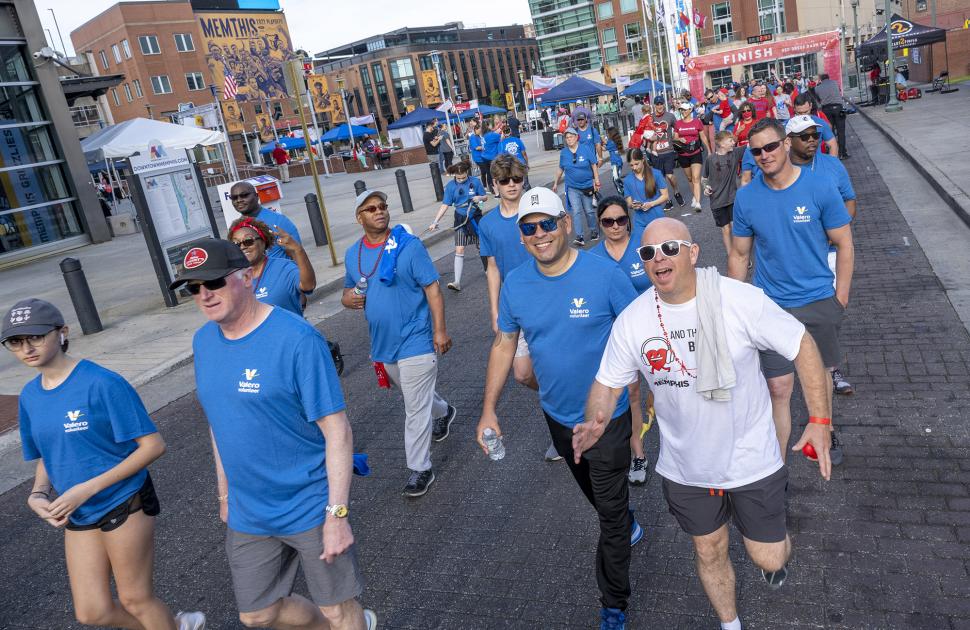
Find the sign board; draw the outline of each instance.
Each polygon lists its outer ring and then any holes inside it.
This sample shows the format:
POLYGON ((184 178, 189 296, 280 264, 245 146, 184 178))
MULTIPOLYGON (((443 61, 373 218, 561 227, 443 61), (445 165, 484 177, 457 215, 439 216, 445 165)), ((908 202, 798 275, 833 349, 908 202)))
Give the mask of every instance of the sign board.
POLYGON ((217 189, 221 208, 227 228, 242 215, 236 211, 229 197, 231 187, 240 182, 248 182, 256 188, 262 206, 282 214, 281 203, 282 194, 278 179, 268 175, 261 175, 252 178, 219 185, 217 189))
POLYGON ((747 44, 756 44, 773 41, 773 34, 768 33, 755 36, 747 37, 747 44))

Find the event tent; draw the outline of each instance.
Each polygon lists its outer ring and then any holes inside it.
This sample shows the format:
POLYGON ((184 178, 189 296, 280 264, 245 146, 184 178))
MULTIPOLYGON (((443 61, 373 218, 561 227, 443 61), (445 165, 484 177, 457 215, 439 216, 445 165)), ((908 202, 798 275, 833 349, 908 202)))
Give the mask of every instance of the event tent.
POLYGON ((365 135, 377 135, 378 131, 374 129, 362 126, 354 125, 348 130, 348 124, 343 124, 326 132, 322 137, 322 141, 329 142, 349 140, 351 130, 355 140, 359 140, 365 135))
POLYGON ((416 108, 415 110, 407 114, 398 120, 388 125, 388 136, 390 141, 400 140, 402 148, 408 148, 418 146, 423 146, 423 126, 433 120, 445 121, 445 114, 436 110, 425 108, 416 108))
POLYGON ((102 161, 108 158, 123 158, 147 150, 150 143, 157 143, 169 149, 186 149, 201 145, 215 145, 225 142, 225 135, 219 131, 181 125, 143 118, 136 118, 102 129, 81 142, 82 149, 89 161, 97 160, 102 161))
POLYGON ((573 76, 543 94, 539 99, 543 104, 561 101, 567 101, 590 98, 614 94, 616 93, 615 89, 609 86, 589 80, 579 76, 573 76))
MULTIPOLYGON (((301 137, 280 136, 279 141, 285 150, 306 149, 306 144, 305 139, 301 137)), ((261 145, 259 152, 261 154, 267 154, 273 151, 278 141, 274 140, 261 145)), ((317 144, 317 142, 312 142, 312 144, 317 144)))
MULTIPOLYGON (((895 13, 889 25, 893 32, 892 39, 892 48, 896 50, 904 48, 919 47, 939 42, 946 42, 946 29, 922 25, 908 20, 895 13)), ((888 28, 884 26, 882 30, 859 46, 859 56, 873 55, 885 57, 887 51, 886 32, 888 28)))
POLYGON ((483 116, 487 116, 495 114, 504 114, 508 112, 505 108, 490 106, 492 105, 481 105, 478 107, 469 109, 459 114, 458 118, 461 120, 467 120, 477 116, 479 113, 483 116))
POLYGON ((623 96, 642 96, 647 94, 654 95, 671 90, 673 87, 665 83, 648 78, 644 78, 629 85, 622 93, 623 96))

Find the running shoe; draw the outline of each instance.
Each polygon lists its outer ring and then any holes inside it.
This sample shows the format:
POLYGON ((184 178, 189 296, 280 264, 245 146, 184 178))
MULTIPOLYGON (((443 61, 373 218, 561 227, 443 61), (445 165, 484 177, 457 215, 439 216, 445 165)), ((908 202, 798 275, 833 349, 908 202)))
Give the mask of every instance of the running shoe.
POLYGON ((837 431, 834 428, 831 433, 830 461, 833 466, 839 465, 843 463, 844 456, 842 444, 838 437, 837 431))
POLYGON ((684 206, 685 204, 682 194, 678 192, 674 195, 676 203, 680 206, 684 206))
POLYGON ((204 630, 206 625, 206 616, 201 612, 180 612, 175 615, 175 619, 179 630, 204 630))
POLYGON ((455 407, 449 404, 445 416, 433 419, 432 439, 436 442, 440 442, 448 437, 450 424, 454 421, 457 411, 455 407))
POLYGON ((601 611, 601 621, 600 630, 625 630, 625 613, 617 608, 610 608, 604 607, 601 611))
POLYGON ((672 202, 668 200, 665 205, 664 208, 665 211, 669 211, 673 209, 673 204, 672 202))
POLYGON ((544 458, 546 462, 553 462, 562 461, 563 457, 559 454, 555 447, 555 445, 551 443, 547 449, 545 453, 544 458))
POLYGON ((583 236, 578 236, 573 240, 573 245, 580 248, 585 246, 585 240, 583 236))
POLYGON ((774 590, 780 589, 788 576, 787 567, 785 566, 774 572, 767 572, 762 569, 761 574, 769 589, 774 590))
POLYGON ((366 627, 366 630, 376 630, 377 626, 377 615, 372 609, 363 609, 366 627))
POLYGON ((647 468, 647 462, 646 458, 641 458, 633 457, 628 475, 629 483, 636 486, 642 485, 646 482, 647 468))
POLYGON ((599 240, 600 236, 599 232, 594 230, 591 234, 590 240, 595 242, 599 240))
POLYGON ((408 481, 403 490, 403 495, 409 497, 419 497, 425 494, 431 485, 435 480, 434 472, 430 469, 425 471, 410 471, 410 475, 408 481))
POLYGON ((459 292, 461 291, 461 288, 459 284, 452 282, 447 284, 447 288, 448 288, 454 291, 459 292))
POLYGON ((634 546, 642 540, 644 536, 644 531, 634 516, 634 509, 629 509, 630 517, 632 521, 631 530, 631 547, 634 546))
POLYGON ((836 394, 845 395, 850 395, 854 393, 854 388, 844 377, 839 369, 835 369, 832 373, 833 389, 836 394))
POLYGON ((696 200, 694 200, 690 206, 694 209, 695 213, 699 213, 702 211, 702 207, 701 203, 696 200))

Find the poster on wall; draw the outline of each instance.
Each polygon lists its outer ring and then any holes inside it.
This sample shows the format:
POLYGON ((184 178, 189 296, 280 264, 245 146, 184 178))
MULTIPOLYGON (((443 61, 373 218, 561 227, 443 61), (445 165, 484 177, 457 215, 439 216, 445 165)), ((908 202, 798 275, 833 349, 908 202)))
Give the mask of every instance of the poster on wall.
POLYGON ((310 74, 307 79, 309 91, 315 112, 319 114, 325 114, 329 116, 331 123, 343 122, 344 118, 344 114, 339 93, 335 91, 331 92, 329 86, 326 76, 317 74, 310 74))
POLYGON ((423 99, 426 104, 441 103, 441 94, 439 87, 437 74, 435 70, 423 70, 421 73, 421 80, 423 99))
POLYGON ((223 118, 225 122, 226 129, 230 134, 241 133, 244 129, 244 118, 239 104, 232 100, 223 100, 221 103, 223 118))

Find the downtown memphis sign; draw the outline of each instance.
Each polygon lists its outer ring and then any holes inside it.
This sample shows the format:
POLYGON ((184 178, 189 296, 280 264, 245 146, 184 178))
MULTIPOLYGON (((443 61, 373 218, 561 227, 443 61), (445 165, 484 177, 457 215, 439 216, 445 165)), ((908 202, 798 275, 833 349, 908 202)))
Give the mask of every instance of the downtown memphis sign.
POLYGON ((704 78, 705 72, 730 67, 774 62, 786 58, 823 52, 822 72, 827 74, 841 85, 842 79, 840 47, 841 39, 839 31, 831 31, 783 40, 763 43, 688 58, 686 65, 690 90, 693 95, 699 98, 703 95, 705 87, 704 78))

